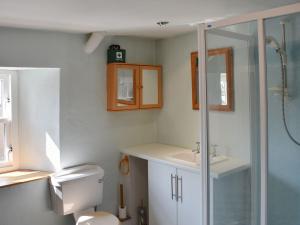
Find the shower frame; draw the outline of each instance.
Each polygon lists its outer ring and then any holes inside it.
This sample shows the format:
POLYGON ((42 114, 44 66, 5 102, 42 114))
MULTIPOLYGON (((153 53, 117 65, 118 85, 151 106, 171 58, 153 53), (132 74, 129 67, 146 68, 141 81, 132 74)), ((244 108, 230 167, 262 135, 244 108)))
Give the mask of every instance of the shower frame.
POLYGON ((265 19, 291 14, 298 13, 300 12, 300 3, 296 3, 276 8, 242 15, 212 22, 206 22, 197 24, 198 44, 198 55, 200 68, 199 71, 199 93, 201 106, 200 113, 200 133, 202 154, 201 161, 201 172, 202 188, 201 192, 202 208, 202 225, 210 225, 210 197, 209 166, 208 141, 208 118, 207 95, 207 73, 206 55, 207 51, 206 40, 206 32, 216 28, 220 28, 232 25, 256 21, 257 25, 258 45, 259 67, 259 76, 260 120, 260 172, 260 225, 268 225, 267 216, 267 200, 268 185, 267 181, 268 175, 268 111, 267 88, 266 54, 265 41, 265 19))

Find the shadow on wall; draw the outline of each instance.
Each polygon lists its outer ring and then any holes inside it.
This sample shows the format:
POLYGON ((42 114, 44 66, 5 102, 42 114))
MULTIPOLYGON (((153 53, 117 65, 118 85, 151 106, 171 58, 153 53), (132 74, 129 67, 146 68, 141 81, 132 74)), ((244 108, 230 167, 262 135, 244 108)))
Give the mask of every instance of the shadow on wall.
POLYGON ((56 224, 63 225, 69 225, 74 224, 73 220, 72 215, 66 216, 60 216, 51 210, 50 194, 47 180, 39 180, 36 181, 1 189, 0 217, 1 218, 0 225, 14 225, 18 224, 27 225, 52 225, 56 224))

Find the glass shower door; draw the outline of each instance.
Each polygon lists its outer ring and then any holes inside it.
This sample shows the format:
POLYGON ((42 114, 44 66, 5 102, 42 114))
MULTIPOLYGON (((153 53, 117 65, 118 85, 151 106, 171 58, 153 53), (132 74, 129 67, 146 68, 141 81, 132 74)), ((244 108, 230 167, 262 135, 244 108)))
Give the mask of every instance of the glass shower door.
POLYGON ((206 37, 207 43, 207 88, 208 120, 208 143, 210 162, 209 170, 210 184, 210 195, 209 199, 210 207, 210 225, 253 225, 258 224, 259 218, 259 126, 259 92, 257 52, 257 27, 255 21, 207 31, 206 37))
POLYGON ((299 174, 300 170, 300 74, 300 13, 265 20, 266 38, 267 79, 268 97, 268 205, 268 225, 300 225, 300 178, 299 174))

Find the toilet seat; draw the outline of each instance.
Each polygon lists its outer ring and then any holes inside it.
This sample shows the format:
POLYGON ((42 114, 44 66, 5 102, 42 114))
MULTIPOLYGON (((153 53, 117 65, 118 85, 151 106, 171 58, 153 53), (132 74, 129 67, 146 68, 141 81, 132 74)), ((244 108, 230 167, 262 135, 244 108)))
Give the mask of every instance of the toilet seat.
POLYGON ((76 222, 76 225, 119 225, 120 223, 117 217, 112 214, 105 212, 97 211, 99 212, 88 212, 81 215, 76 222))

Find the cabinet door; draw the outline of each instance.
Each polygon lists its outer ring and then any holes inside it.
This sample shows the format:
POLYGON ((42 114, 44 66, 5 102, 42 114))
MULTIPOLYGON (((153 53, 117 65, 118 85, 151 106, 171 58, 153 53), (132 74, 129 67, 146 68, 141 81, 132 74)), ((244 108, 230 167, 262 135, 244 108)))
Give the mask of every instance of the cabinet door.
POLYGON ((140 88, 141 86, 140 93, 140 108, 161 108, 162 106, 162 80, 161 67, 159 66, 140 66, 140 88))
POLYGON ((175 186, 176 182, 175 179, 176 173, 176 169, 172 167, 162 164, 154 162, 149 161, 148 166, 148 183, 149 189, 148 187, 149 195, 149 225, 177 225, 177 205, 175 193, 175 186), (174 195, 172 195, 172 190, 173 192, 174 195))
POLYGON ((201 225, 201 178, 200 174, 195 173, 179 169, 177 170, 178 180, 178 197, 179 195, 178 204, 178 225, 201 225))
POLYGON ((117 64, 113 63, 108 65, 107 78, 107 88, 108 94, 107 98, 108 104, 108 110, 115 111, 121 110, 138 109, 139 107, 139 66, 128 64, 117 64))

